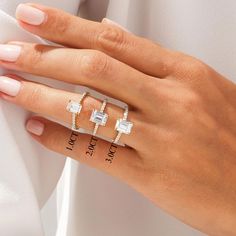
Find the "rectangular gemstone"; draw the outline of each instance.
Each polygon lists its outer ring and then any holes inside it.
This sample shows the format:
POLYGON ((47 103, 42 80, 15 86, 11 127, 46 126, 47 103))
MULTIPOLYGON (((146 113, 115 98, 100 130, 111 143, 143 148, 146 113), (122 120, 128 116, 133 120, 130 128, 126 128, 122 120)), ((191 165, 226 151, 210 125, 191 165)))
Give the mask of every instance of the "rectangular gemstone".
POLYGON ((97 110, 93 110, 92 115, 91 113, 90 121, 94 122, 95 123, 100 125, 105 126, 106 122, 107 122, 108 116, 106 113, 101 112, 97 110))
POLYGON ((74 101, 70 101, 67 106, 67 110, 70 112, 75 113, 80 113, 81 109, 82 109, 82 105, 79 103, 74 101))
POLYGON ((116 125, 116 127, 115 127, 117 131, 125 134, 130 134, 131 132, 132 126, 133 128, 133 123, 122 119, 118 119, 120 120, 117 120, 116 125))

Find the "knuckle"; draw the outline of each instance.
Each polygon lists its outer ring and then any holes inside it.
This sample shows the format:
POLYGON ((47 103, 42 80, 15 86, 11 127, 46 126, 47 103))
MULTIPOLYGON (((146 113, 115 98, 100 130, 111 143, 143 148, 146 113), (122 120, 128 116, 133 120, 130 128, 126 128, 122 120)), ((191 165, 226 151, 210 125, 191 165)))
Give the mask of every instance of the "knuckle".
POLYGON ((45 100, 44 91, 44 86, 38 85, 39 86, 35 86, 32 90, 27 93, 24 94, 28 94, 22 97, 22 101, 20 101, 24 104, 27 104, 28 107, 32 108, 32 110, 36 110, 33 108, 39 108, 43 100, 44 98, 45 100))
POLYGON ((201 105, 201 99, 199 95, 194 92, 186 92, 185 94, 183 104, 182 102, 183 109, 185 112, 192 113, 198 112, 201 105))
POLYGON ((96 39, 96 43, 98 47, 104 49, 104 50, 109 52, 114 51, 119 51, 124 47, 125 41, 125 35, 124 31, 118 28, 119 27, 106 26, 99 32, 98 33, 96 39))
POLYGON ((181 62, 176 63, 175 67, 175 71, 177 75, 181 79, 186 78, 184 79, 192 80, 206 79, 209 75, 209 67, 204 63, 199 60, 192 58, 189 56, 185 56, 182 60, 178 60, 181 62))
POLYGON ((104 75, 108 72, 109 68, 108 57, 104 54, 100 52, 94 52, 83 56, 81 65, 82 73, 86 78, 90 78, 99 77, 102 75, 104 75))
POLYGON ((37 68, 39 64, 42 60, 42 56, 43 52, 41 47, 36 45, 32 47, 30 46, 25 46, 23 50, 23 57, 19 59, 16 63, 17 65, 26 70, 30 68, 37 69, 37 68))
POLYGON ((203 62, 196 60, 193 62, 192 61, 191 68, 193 76, 199 78, 207 74, 208 68, 203 62))
POLYGON ((62 36, 61 35, 67 32, 71 24, 71 18, 66 14, 59 11, 52 10, 47 13, 51 16, 49 17, 48 18, 47 25, 45 26, 50 29, 51 33, 58 35, 62 36))

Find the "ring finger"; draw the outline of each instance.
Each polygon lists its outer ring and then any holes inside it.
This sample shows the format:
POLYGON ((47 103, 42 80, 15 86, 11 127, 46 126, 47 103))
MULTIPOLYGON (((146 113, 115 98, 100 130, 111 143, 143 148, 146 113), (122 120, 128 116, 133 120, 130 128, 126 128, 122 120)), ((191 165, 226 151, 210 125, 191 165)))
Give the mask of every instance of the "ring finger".
POLYGON ((142 163, 141 158, 134 149, 127 147, 120 147, 98 138, 94 139, 90 135, 86 134, 75 133, 61 125, 41 117, 34 117, 27 121, 26 128, 36 140, 50 150, 57 152, 89 165, 90 166, 99 169, 108 173, 111 175, 121 178, 127 182, 132 181, 132 182, 140 180, 143 181, 141 172, 142 170, 142 163), (90 146, 91 140, 93 145, 91 150, 90 146))
MULTIPOLYGON (((23 107, 26 109, 39 114, 49 116, 59 121, 65 122, 70 125, 72 121, 72 114, 66 110, 67 105, 70 100, 79 101, 82 95, 56 89, 55 89, 45 85, 28 81, 13 75, 7 76, 0 77, 1 86, 0 87, 0 91, 3 92, 2 97, 7 100, 23 107)), ((87 96, 81 101, 82 109, 78 117, 77 121, 78 127, 91 131, 93 131, 95 124, 89 120, 94 109, 100 111, 103 102, 91 96, 87 96)), ((124 109, 107 102, 104 113, 108 114, 108 119, 105 126, 100 125, 98 129, 97 134, 108 138, 114 140, 117 134, 115 127, 117 119, 123 118, 124 109)), ((135 124, 130 135, 122 134, 120 141, 121 142, 135 148, 139 140, 139 136, 137 126, 139 126, 138 113, 131 110, 128 115, 128 120, 135 124)))

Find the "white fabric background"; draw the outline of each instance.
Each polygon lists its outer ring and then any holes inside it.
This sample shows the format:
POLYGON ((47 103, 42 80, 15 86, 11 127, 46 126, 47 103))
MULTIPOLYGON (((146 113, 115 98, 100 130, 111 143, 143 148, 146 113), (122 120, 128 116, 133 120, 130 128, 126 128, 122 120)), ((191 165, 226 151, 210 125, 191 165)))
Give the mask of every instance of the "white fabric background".
MULTIPOLYGON (((64 165, 64 159, 61 155, 48 151, 31 139, 24 126, 25 122, 30 113, 21 108, 0 100, 0 169, 0 235, 9 236, 23 235, 26 236, 38 236, 43 235, 39 209, 43 205, 50 195, 55 187, 64 165)), ((4 43, 10 40, 21 40, 33 42, 44 43, 43 41, 21 29, 17 24, 13 17, 16 6, 23 1, 4 1, 0 0, 0 42, 4 43)), ((64 84, 44 78, 27 75, 25 77, 31 80, 44 82, 53 86, 60 88, 64 88, 73 90, 74 86, 64 84)), ((78 0, 70 2, 72 3, 67 5, 66 1, 61 1, 59 5, 57 1, 51 1, 51 5, 57 5, 72 13, 77 13, 78 5, 78 0)), ((6 72, 0 68, 0 75, 6 72)))

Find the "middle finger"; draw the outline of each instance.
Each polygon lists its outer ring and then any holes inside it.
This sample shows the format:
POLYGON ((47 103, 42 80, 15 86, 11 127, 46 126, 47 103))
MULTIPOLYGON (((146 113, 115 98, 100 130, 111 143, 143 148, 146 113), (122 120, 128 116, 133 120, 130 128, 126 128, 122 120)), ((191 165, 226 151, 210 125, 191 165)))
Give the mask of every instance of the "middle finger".
POLYGON ((113 58, 101 52, 93 50, 79 49, 74 49, 27 43, 18 42, 14 42, 14 44, 8 44, 0 45, 0 65, 5 67, 11 69, 51 78, 85 86, 93 88, 109 96, 127 103, 135 107, 143 107, 144 105, 140 98, 140 93, 145 96, 146 86, 154 79, 113 58))

